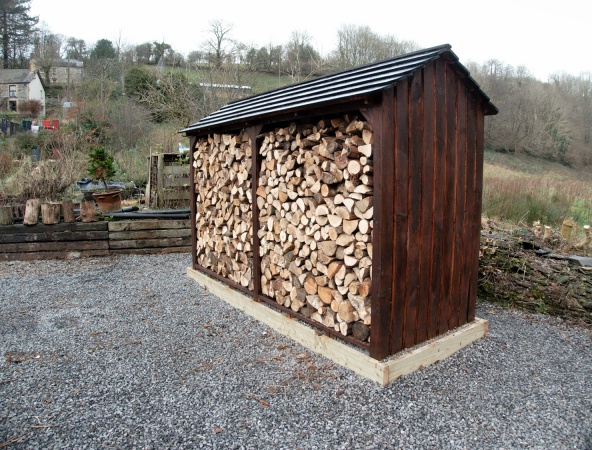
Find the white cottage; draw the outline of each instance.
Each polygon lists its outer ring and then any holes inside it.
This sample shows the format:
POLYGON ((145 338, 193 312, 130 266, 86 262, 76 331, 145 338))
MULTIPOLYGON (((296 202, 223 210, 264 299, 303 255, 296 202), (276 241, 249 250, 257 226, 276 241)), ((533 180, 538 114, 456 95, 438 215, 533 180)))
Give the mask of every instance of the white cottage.
POLYGON ((45 88, 41 77, 38 71, 31 71, 27 69, 0 69, 0 106, 2 110, 7 111, 16 112, 20 110, 19 106, 26 101, 35 100, 39 101, 43 105, 40 113, 41 117, 45 115, 45 88))

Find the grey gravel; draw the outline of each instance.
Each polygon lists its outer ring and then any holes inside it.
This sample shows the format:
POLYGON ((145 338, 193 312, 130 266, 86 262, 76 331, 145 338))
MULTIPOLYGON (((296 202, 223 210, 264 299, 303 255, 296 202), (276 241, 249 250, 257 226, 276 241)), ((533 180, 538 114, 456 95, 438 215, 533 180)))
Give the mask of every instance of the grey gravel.
POLYGON ((592 342, 590 332, 555 318, 512 310, 483 302, 478 304, 478 316, 490 320, 490 334, 444 361, 407 376, 383 388, 290 341, 208 293, 184 274, 191 260, 188 254, 147 256, 132 255, 64 261, 0 262, 0 447, 45 449, 86 448, 348 449, 426 448, 431 449, 592 449, 592 342))

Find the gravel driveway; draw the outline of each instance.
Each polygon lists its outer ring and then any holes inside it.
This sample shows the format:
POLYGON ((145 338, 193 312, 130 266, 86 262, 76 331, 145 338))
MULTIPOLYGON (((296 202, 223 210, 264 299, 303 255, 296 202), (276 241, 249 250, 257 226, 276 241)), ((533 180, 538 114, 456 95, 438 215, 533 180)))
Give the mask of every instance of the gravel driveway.
POLYGON ((490 335, 444 361, 403 378, 383 388, 307 350, 238 311, 202 289, 184 273, 191 260, 188 254, 149 256, 125 256, 76 260, 0 263, 0 448, 83 448, 354 449, 426 448, 431 449, 546 449, 592 449, 592 342, 589 330, 568 325, 558 319, 510 310, 480 302, 477 315, 490 320, 490 335))

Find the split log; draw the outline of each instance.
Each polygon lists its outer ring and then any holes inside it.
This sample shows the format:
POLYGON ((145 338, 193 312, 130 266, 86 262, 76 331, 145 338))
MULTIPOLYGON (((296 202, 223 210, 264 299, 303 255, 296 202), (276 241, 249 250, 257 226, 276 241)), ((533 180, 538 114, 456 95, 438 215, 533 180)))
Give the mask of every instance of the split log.
POLYGON ((350 323, 343 322, 339 323, 339 330, 342 335, 346 336, 351 334, 353 328, 351 323, 350 323))
POLYGON ((314 277, 310 276, 305 280, 304 284, 304 288, 307 294, 309 295, 313 295, 317 294, 318 288, 318 286, 314 277))
POLYGON ((357 312, 353 306, 349 301, 345 300, 339 304, 338 313, 339 318, 341 318, 343 322, 350 323, 359 320, 359 316, 357 312))
POLYGON ((324 304, 329 305, 330 305, 333 299, 333 295, 334 289, 332 289, 328 287, 319 286, 318 289, 318 295, 324 304))

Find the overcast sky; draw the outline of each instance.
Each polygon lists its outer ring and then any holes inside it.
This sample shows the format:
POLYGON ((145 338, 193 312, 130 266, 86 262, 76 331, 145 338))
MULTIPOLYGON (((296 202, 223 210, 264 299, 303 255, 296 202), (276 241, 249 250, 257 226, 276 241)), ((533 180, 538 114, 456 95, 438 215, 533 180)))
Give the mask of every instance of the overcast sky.
POLYGON ((378 34, 391 34, 400 39, 413 40, 423 48, 449 43, 463 64, 472 61, 481 63, 489 59, 497 59, 514 66, 524 65, 540 80, 546 81, 551 73, 563 71, 575 75, 585 72, 592 72, 590 10, 589 2, 584 0, 498 0, 485 2, 481 0, 439 0, 399 1, 351 0, 328 1, 316 0, 272 1, 220 0, 172 0, 168 1, 106 0, 95 2, 76 0, 31 0, 31 11, 55 33, 84 40, 89 44, 105 39, 137 45, 146 42, 163 41, 184 55, 199 48, 206 38, 210 20, 222 20, 233 26, 232 36, 239 41, 259 47, 270 43, 277 45, 287 43, 293 30, 308 32, 312 36, 315 47, 324 55, 335 48, 337 31, 342 24, 368 25, 378 34))

